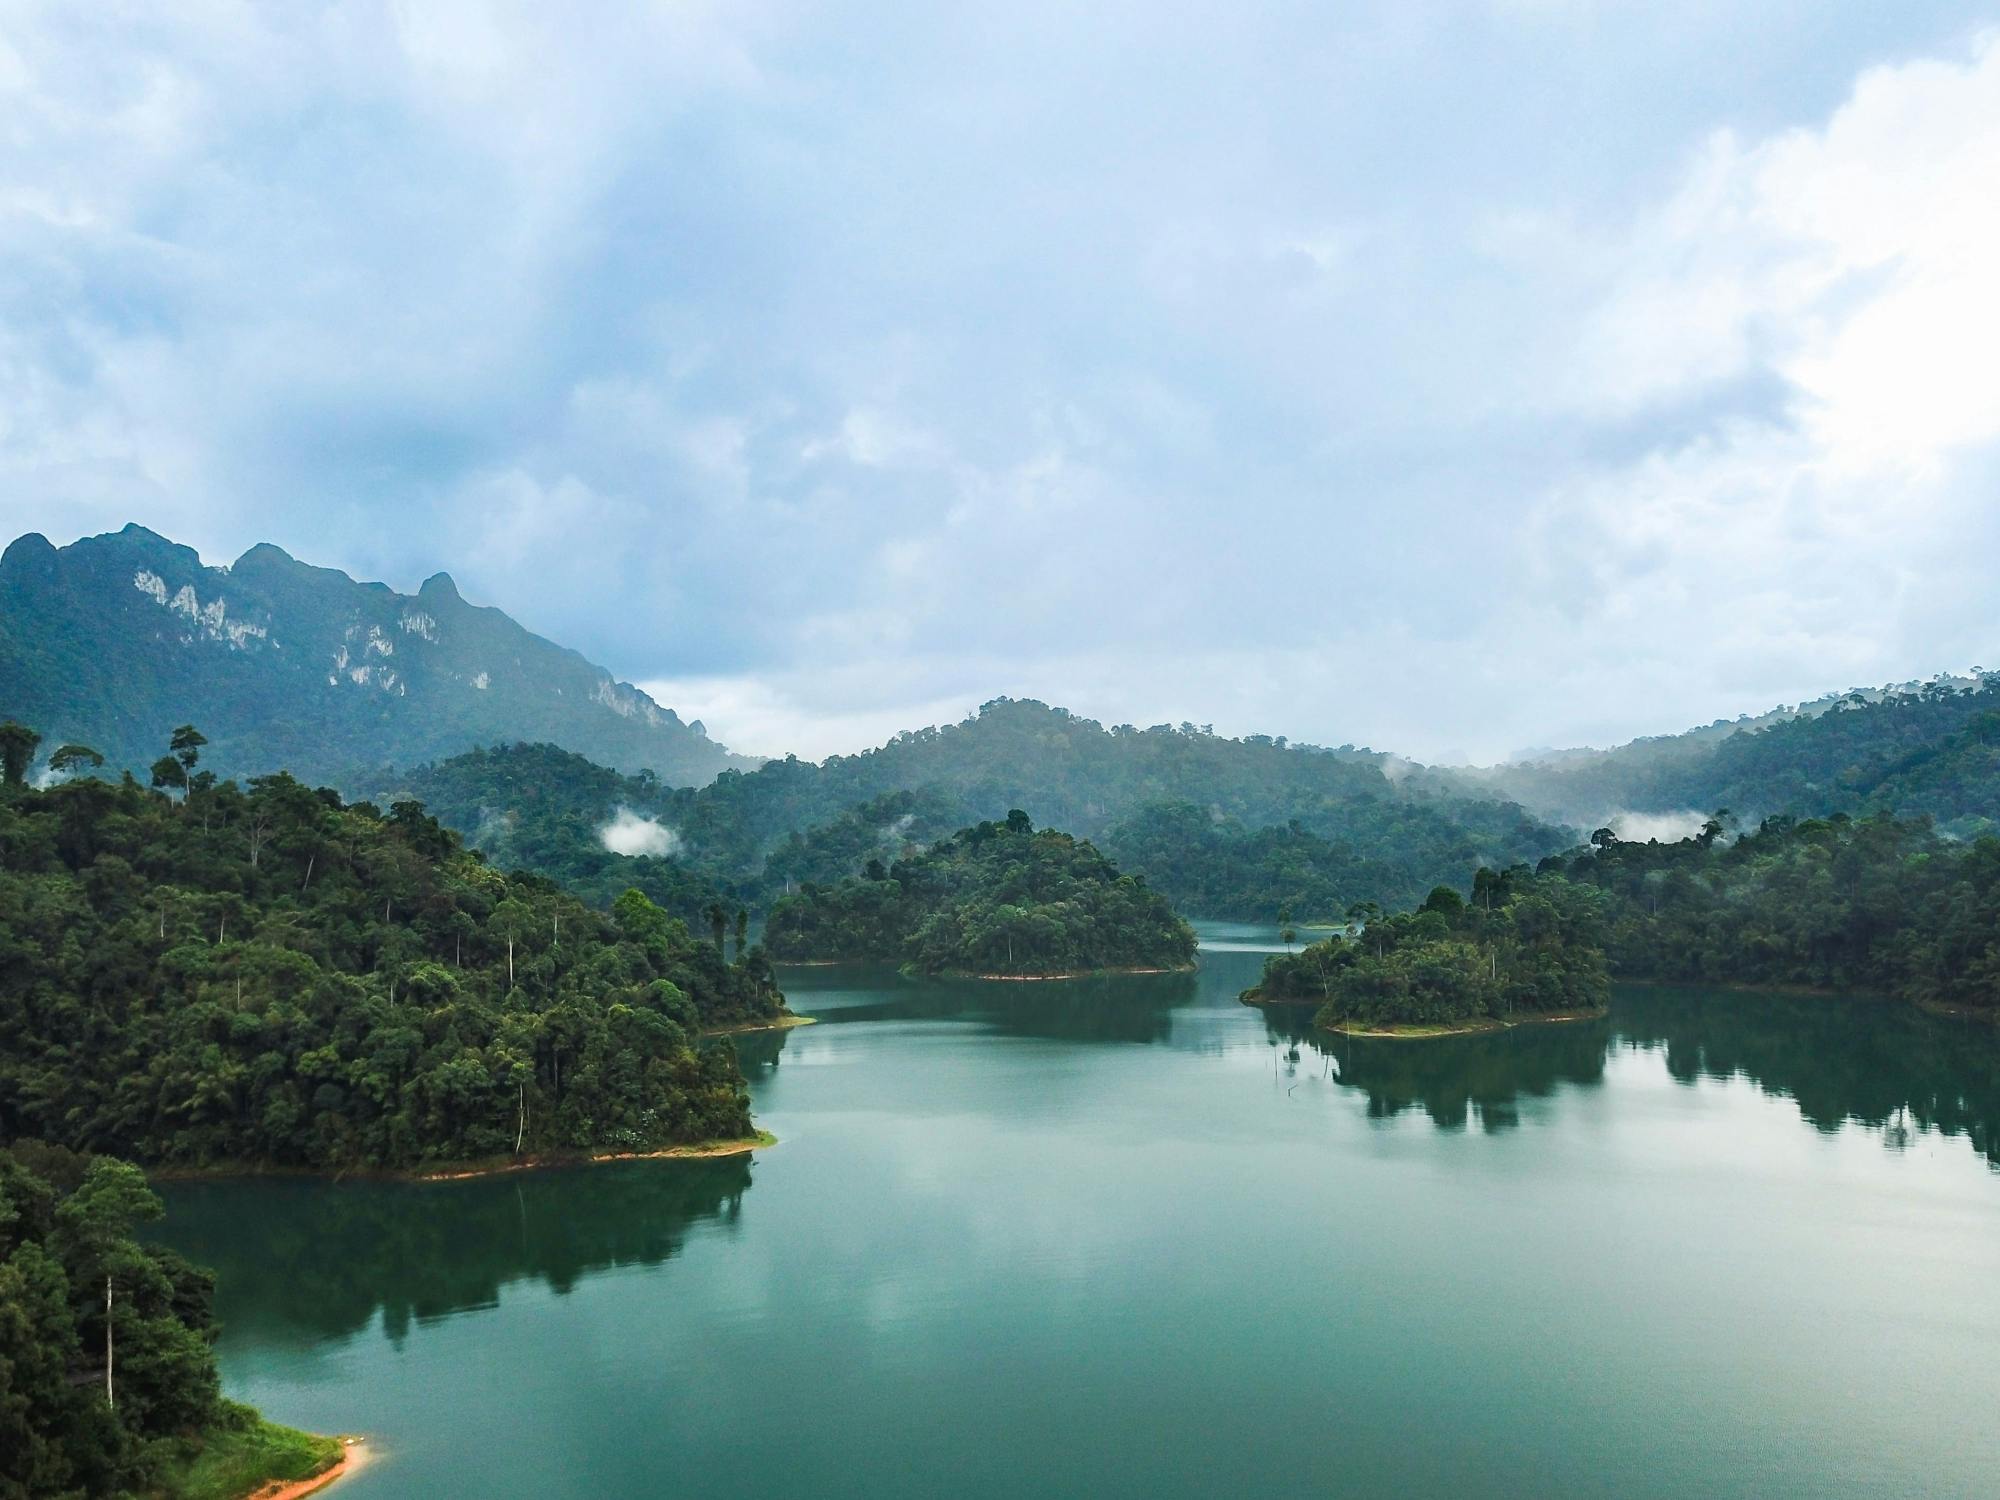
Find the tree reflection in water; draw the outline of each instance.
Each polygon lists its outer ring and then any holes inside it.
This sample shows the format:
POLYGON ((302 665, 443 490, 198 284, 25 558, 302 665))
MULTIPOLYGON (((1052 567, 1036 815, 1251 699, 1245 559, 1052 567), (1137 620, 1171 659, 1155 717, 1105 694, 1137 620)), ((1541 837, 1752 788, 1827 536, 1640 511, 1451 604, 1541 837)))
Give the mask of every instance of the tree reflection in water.
POLYGON ((379 1309, 390 1340, 401 1342, 411 1324, 493 1305, 510 1282, 539 1281, 561 1295, 592 1274, 618 1265, 657 1265, 677 1255, 695 1226, 711 1220, 726 1229, 735 1223, 753 1176, 749 1157, 701 1160, 632 1161, 432 1183, 281 1178, 259 1182, 254 1215, 245 1215, 241 1181, 167 1183, 162 1237, 194 1261, 218 1272, 223 1323, 232 1339, 296 1344, 301 1337, 335 1339, 365 1328, 379 1309))
POLYGON ((1441 1128, 1462 1129, 1474 1117, 1488 1131, 1517 1125, 1521 1099, 1548 1097, 1561 1086, 1597 1087, 1613 1050, 1659 1052, 1671 1077, 1688 1086, 1741 1077, 1773 1096, 1793 1100, 1806 1122, 1827 1133, 1851 1124, 1879 1131, 1885 1145, 1898 1151, 1925 1132, 1963 1138, 2000 1169, 2000 1035, 1990 1026, 1935 1017, 1896 1002, 1685 987, 1618 986, 1609 1017, 1597 1021, 1516 1027, 1510 1031, 1418 1041, 1351 1038, 1318 1031, 1304 1011, 1271 1010, 1265 1017, 1270 1041, 1320 1056, 1333 1080, 1364 1095, 1370 1116, 1384 1118, 1420 1108, 1441 1128))

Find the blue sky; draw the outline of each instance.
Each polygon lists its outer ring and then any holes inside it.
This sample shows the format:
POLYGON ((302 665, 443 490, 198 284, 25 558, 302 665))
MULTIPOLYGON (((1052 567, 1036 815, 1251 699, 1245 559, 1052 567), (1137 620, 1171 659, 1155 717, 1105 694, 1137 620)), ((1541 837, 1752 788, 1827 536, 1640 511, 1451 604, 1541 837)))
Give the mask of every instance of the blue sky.
POLYGON ((1191 721, 1451 759, 1659 732, 1832 689, 2000 662, 2000 193, 2000 5, 1423 0, 1323 5, 1077 5, 243 6, 0 5, 0 498, 9 526, 66 540, 136 519, 226 562, 258 540, 407 589, 436 569, 755 752, 851 750, 1006 693, 1055 700, 1110 722, 1191 721))

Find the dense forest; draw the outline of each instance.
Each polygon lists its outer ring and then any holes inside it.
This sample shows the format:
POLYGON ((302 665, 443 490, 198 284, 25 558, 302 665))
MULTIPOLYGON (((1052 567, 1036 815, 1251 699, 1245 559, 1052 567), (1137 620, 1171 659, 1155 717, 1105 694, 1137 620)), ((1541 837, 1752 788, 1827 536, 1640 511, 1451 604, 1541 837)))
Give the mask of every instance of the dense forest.
MULTIPOLYGON (((12 724, 0 730, 0 1139, 28 1136, 150 1163, 398 1167, 519 1152, 648 1147, 747 1134, 747 1098, 730 1048, 698 1046, 703 1028, 776 1015, 783 1003, 761 953, 715 909, 703 938, 635 891, 599 912, 541 877, 499 874, 412 801, 382 811, 277 773, 240 786, 199 771, 201 736, 186 725, 153 769, 154 787, 80 776, 40 790, 22 783, 34 736, 12 724)), ((50 757, 59 772, 89 770, 93 751, 71 745, 50 757)))
POLYGON ((647 776, 622 776, 549 745, 500 746, 378 779, 366 789, 380 800, 417 799, 501 865, 531 868, 600 901, 629 883, 678 913, 698 911, 714 900, 761 909, 807 880, 821 885, 857 873, 870 858, 889 862, 960 827, 1021 809, 1039 822, 1103 840, 1120 862, 1191 912, 1264 917, 1288 905, 1302 918, 1331 919, 1355 899, 1405 904, 1472 865, 1530 861, 1568 846, 1575 838, 1482 791, 1470 796, 1434 778, 1392 780, 1393 762, 1367 751, 1315 749, 1266 738, 1227 739, 1193 725, 1109 728, 1039 703, 1000 699, 961 724, 898 736, 880 749, 814 764, 786 758, 751 772, 728 771, 701 788, 670 788, 647 776), (630 857, 609 852, 604 835, 620 815, 645 823, 654 853, 630 857))
POLYGON ((2000 673, 1978 673, 1966 681, 1939 680, 1915 689, 1849 694, 1740 726, 1725 725, 1532 764, 1497 768, 1478 781, 1549 814, 1591 827, 1620 811, 1662 812, 1730 807, 1757 817, 1785 814, 1801 817, 1888 812, 1905 817, 1928 815, 1946 834, 1966 839, 2000 829, 2000 673))
POLYGON ((773 955, 786 958, 895 960, 921 972, 1029 976, 1121 969, 1171 969, 1191 966, 1196 946, 1193 932, 1143 880, 1120 872, 1089 843, 1053 830, 1036 831, 1026 813, 1016 809, 1002 823, 982 822, 890 866, 872 859, 861 874, 827 886, 809 884, 772 907, 765 939, 773 955))
POLYGON ((222 1399, 214 1355, 213 1278, 171 1250, 141 1242, 137 1231, 162 1211, 138 1168, 24 1141, 0 1153, 0 1496, 8 1500, 211 1492, 246 1493, 268 1479, 297 1479, 321 1472, 339 1458, 339 1443, 264 1423, 253 1411, 222 1399))
POLYGON ((1409 837, 1399 858, 1385 849, 1371 857, 1307 829, 1298 821, 1254 829, 1193 802, 1151 803, 1112 829, 1103 840, 1105 851, 1123 867, 1142 874, 1183 912, 1205 916, 1271 917, 1281 912, 1302 923, 1336 923, 1356 901, 1373 901, 1387 908, 1419 903, 1435 883, 1429 876, 1454 851, 1461 867, 1474 861, 1478 842, 1462 829, 1444 830, 1434 811, 1414 802, 1383 810, 1383 836, 1400 824, 1409 837))
POLYGON ((1877 991, 1928 1005, 2000 1014, 2000 837, 1960 843, 1941 838, 1927 820, 1837 815, 1826 819, 1768 818, 1754 831, 1732 838, 1726 816, 1713 817, 1696 837, 1671 843, 1623 841, 1601 829, 1588 849, 1543 863, 1607 897, 1604 938, 1615 972, 1665 980, 1790 985, 1877 991))
POLYGON ((1354 929, 1268 959, 1260 984, 1245 997, 1262 1002, 1318 1004, 1318 1024, 1331 1027, 1454 1026, 1505 1021, 1515 1016, 1596 1013, 1608 1002, 1608 970, 1600 943, 1601 899, 1596 891, 1552 875, 1535 875, 1518 866, 1502 872, 1478 870, 1469 902, 1452 887, 1437 887, 1418 910, 1390 916, 1366 905, 1351 912, 1354 929))

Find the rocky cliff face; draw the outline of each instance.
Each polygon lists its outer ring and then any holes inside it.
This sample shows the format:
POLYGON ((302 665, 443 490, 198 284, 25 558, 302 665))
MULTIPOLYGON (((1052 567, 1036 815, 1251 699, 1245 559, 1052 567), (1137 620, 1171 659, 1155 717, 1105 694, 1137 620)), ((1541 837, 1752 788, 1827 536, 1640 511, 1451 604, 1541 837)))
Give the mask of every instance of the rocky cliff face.
POLYGON ((45 746, 73 739, 94 745, 116 764, 142 768, 160 754, 174 725, 193 721, 212 741, 203 762, 222 774, 255 774, 283 767, 306 779, 353 786, 384 765, 406 766, 480 745, 514 740, 549 741, 631 773, 648 768, 669 784, 703 783, 725 767, 755 765, 708 740, 704 731, 572 651, 532 634, 499 610, 466 603, 447 574, 436 574, 414 596, 299 562, 274 545, 257 545, 229 568, 206 568, 193 550, 134 525, 57 550, 38 534, 21 537, 0 556, 0 718, 14 717, 44 732, 45 746))

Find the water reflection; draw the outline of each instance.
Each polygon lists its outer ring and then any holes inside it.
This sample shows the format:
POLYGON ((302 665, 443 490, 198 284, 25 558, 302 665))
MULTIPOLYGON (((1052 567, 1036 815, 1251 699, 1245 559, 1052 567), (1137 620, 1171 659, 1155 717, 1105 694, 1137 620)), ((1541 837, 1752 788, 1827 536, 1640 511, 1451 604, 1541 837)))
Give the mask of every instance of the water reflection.
POLYGON ((241 1180, 168 1184, 163 1238, 197 1263, 214 1268, 224 1291, 222 1314, 232 1339, 282 1343, 343 1337, 366 1327, 379 1309, 390 1340, 400 1342, 414 1322, 494 1305, 504 1285, 532 1278, 563 1294, 586 1276, 622 1264, 656 1265, 678 1254, 693 1227, 706 1220, 733 1226, 752 1178, 748 1157, 709 1160, 616 1163, 445 1183, 273 1179, 255 1183, 255 1214, 243 1214, 246 1184, 241 1180))
POLYGON ((1878 1129, 1892 1149, 1907 1145, 1913 1132, 1965 1138, 1990 1162, 2000 1167, 2000 1035, 1991 1026, 1939 1018, 1897 1003, 1654 986, 1620 988, 1611 1015, 1620 1045, 1662 1051, 1669 1074, 1684 1083, 1741 1076, 1776 1096, 1793 1099, 1807 1122, 1828 1133, 1850 1123, 1878 1129))
POLYGON ((844 965, 781 976, 799 1008, 815 1015, 822 1025, 891 1021, 965 1021, 999 1035, 1080 1042, 1161 1043, 1170 1039, 1173 1011, 1192 1004, 1197 995, 1197 974, 1108 975, 1044 982, 962 981, 908 977, 884 966, 844 965))
POLYGON ((1661 986, 1620 986, 1605 1021, 1517 1027, 1512 1031, 1418 1042, 1348 1038, 1317 1031, 1305 1009, 1266 1012, 1266 1036, 1300 1069, 1318 1063, 1325 1076, 1364 1095, 1369 1116, 1385 1118, 1419 1107, 1441 1128, 1462 1128, 1473 1118, 1489 1131, 1518 1124, 1520 1100, 1548 1096, 1561 1085, 1599 1086, 1612 1053, 1621 1050, 1660 1052, 1670 1076, 1688 1086, 1740 1077, 1796 1104, 1805 1121, 1827 1133, 1851 1124, 1878 1131, 1890 1149, 1903 1149, 1923 1133, 1963 1138, 2000 1168, 2000 1037, 1990 1027, 1939 1018, 1894 1003, 1661 986))
POLYGON ((1364 1095, 1369 1117, 1389 1119, 1409 1109, 1422 1109, 1440 1129, 1463 1129, 1472 1118, 1490 1132, 1518 1125, 1520 1100, 1551 1096, 1560 1085, 1595 1086, 1602 1082, 1610 1033, 1607 1020, 1519 1027, 1510 1031, 1441 1038, 1419 1042, 1339 1036, 1312 1028, 1307 1010, 1268 1011, 1267 1032, 1287 1051, 1321 1059, 1327 1077, 1364 1095))

